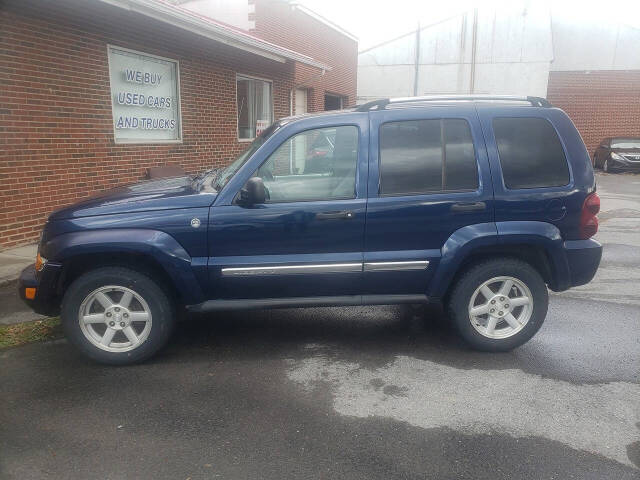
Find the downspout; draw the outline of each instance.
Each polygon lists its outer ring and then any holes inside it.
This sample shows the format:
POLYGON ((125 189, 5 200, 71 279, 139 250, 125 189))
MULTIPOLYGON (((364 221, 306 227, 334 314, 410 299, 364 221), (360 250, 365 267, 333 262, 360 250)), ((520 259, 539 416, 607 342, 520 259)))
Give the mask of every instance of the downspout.
POLYGON ((416 37, 415 44, 415 62, 414 79, 414 83, 413 96, 418 96, 419 71, 420 61, 420 22, 418 24, 415 36, 416 37))
POLYGON ((290 90, 290 116, 294 115, 293 114, 293 102, 295 86, 290 90))
POLYGON ((474 12, 472 34, 472 50, 471 55, 470 78, 470 93, 475 93, 475 75, 476 61, 477 39, 477 34, 478 12, 478 8, 474 8, 474 12))

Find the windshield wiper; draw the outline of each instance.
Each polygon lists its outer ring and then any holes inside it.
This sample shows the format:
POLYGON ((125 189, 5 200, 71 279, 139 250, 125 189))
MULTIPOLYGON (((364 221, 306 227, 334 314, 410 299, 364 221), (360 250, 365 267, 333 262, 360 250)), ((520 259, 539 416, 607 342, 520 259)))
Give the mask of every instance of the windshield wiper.
POLYGON ((202 184, 207 176, 214 174, 214 179, 217 178, 217 174, 223 169, 220 167, 215 167, 204 171, 194 177, 193 176, 192 182, 199 188, 202 184))
POLYGON ((218 180, 220 179, 222 172, 226 169, 222 168, 221 168, 216 171, 212 180, 211 184, 214 189, 214 190, 219 191, 222 186, 218 184, 218 180))

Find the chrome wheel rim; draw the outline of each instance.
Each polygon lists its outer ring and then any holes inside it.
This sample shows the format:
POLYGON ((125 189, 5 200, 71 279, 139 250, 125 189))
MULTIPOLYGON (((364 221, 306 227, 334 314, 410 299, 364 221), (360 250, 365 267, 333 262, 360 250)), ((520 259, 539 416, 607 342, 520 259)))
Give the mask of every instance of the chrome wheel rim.
POLYGON ((508 276, 499 276, 486 281, 477 288, 471 297, 468 309, 470 322, 474 329, 487 338, 496 339, 509 338, 522 330, 530 320, 533 310, 533 297, 528 287, 521 281, 516 278, 508 276))
POLYGON ((120 286, 104 286, 95 290, 86 296, 79 309, 78 319, 81 330, 89 342, 99 349, 111 352, 127 352, 139 347, 148 337, 151 330, 152 318, 150 309, 146 301, 136 292, 128 288, 120 286))

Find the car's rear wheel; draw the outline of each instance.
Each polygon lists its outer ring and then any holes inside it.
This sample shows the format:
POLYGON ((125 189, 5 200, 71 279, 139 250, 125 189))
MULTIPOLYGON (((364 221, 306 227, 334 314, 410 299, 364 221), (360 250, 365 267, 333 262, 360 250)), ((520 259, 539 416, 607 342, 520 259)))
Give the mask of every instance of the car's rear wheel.
POLYGON ((142 273, 130 269, 118 267, 106 267, 91 271, 77 278, 68 288, 63 299, 61 318, 67 338, 86 355, 94 360, 102 363, 120 365, 138 362, 150 357, 166 344, 174 324, 174 311, 169 297, 161 286, 142 273))
POLYGON ((485 261, 472 267, 462 275, 452 289, 448 302, 448 313, 462 337, 474 348, 486 351, 507 351, 521 345, 530 339, 540 328, 546 316, 548 305, 548 294, 546 286, 540 274, 531 266, 525 262, 515 259, 505 258, 485 261))

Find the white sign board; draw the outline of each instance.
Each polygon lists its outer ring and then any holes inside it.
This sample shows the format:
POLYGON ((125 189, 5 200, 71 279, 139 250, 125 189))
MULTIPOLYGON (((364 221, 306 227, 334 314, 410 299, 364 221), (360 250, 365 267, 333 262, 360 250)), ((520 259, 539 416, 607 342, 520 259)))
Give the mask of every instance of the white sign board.
POLYGON ((114 133, 116 143, 149 143, 178 142, 182 140, 179 96, 179 73, 177 61, 133 51, 113 46, 108 46, 108 52, 114 133))

